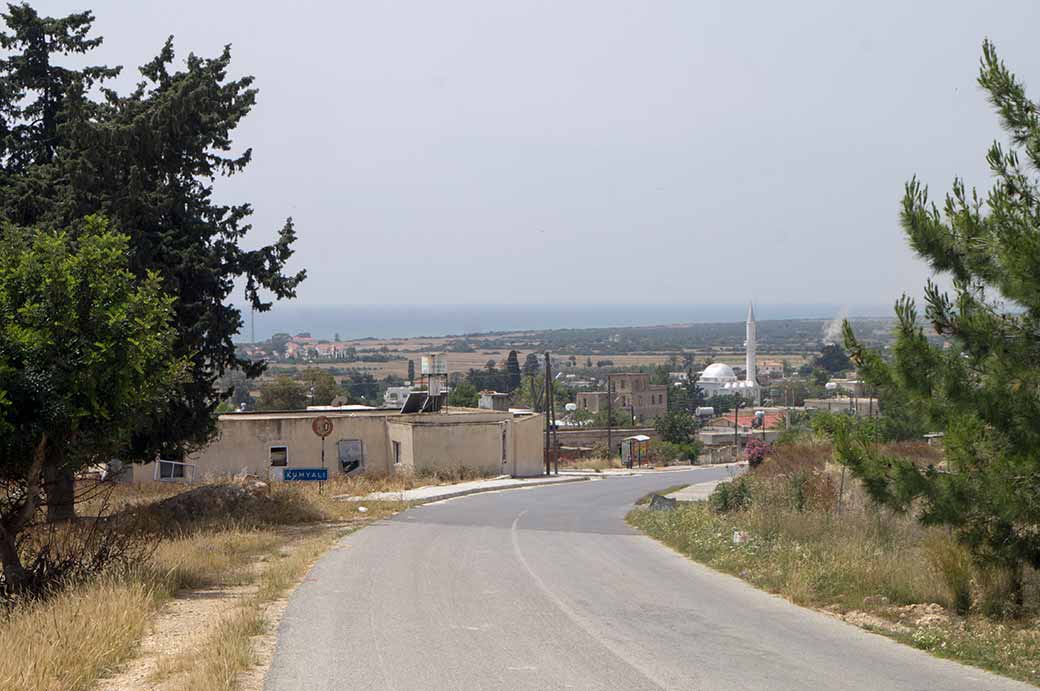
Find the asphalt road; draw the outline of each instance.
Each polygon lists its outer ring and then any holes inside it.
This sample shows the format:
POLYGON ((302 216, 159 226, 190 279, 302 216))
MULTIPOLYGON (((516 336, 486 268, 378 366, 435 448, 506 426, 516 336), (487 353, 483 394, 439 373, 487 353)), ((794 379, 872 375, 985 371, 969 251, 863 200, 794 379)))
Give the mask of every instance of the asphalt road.
POLYGON ((638 497, 670 485, 713 480, 729 471, 702 467, 685 472, 601 480, 476 495, 415 508, 349 536, 319 562, 291 598, 281 624, 277 649, 267 680, 267 689, 780 689, 1025 689, 1030 687, 929 655, 770 595, 694 563, 627 527, 623 518, 638 497))

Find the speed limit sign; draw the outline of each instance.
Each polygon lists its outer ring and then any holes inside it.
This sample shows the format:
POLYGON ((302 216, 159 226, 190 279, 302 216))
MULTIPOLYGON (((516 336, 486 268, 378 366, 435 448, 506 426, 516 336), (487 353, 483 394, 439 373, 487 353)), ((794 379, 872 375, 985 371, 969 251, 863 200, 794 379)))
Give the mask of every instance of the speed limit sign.
POLYGON ((333 423, 327 416, 319 416, 312 421, 312 429, 314 433, 323 439, 331 434, 333 430, 333 423))

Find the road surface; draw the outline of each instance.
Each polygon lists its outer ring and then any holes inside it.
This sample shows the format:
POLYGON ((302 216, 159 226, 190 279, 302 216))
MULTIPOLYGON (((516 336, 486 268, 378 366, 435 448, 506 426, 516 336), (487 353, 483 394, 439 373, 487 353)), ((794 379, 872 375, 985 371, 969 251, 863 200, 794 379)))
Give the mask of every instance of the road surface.
POLYGON ((870 689, 1019 689, 1032 688, 921 652, 754 589, 739 580, 697 565, 627 526, 623 518, 638 497, 674 484, 715 480, 729 471, 719 468, 698 468, 689 471, 609 479, 476 495, 418 507, 350 535, 318 563, 291 598, 279 629, 276 653, 266 683, 274 691, 305 689, 870 689))

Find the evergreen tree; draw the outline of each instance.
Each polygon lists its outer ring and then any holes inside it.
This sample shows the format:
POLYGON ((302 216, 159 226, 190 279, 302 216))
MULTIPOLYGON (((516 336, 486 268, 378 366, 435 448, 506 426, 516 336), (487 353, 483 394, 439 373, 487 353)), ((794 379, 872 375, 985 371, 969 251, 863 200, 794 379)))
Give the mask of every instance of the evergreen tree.
POLYGON ((518 358, 518 354, 516 350, 511 350, 507 357, 504 369, 506 374, 507 392, 515 390, 520 385, 522 373, 518 358))
POLYGON ((232 339, 242 326, 241 311, 226 304, 237 279, 242 279, 247 298, 257 311, 266 311, 272 304, 261 297, 261 290, 276 299, 292 297, 304 274, 283 274, 296 233, 288 220, 274 244, 247 251, 239 245, 249 230, 249 204, 227 205, 213 201, 213 179, 242 171, 250 160, 252 152, 232 153, 231 133, 257 99, 251 76, 229 80, 230 50, 210 59, 188 55, 184 69, 172 72, 173 44, 168 40, 156 58, 141 68, 142 82, 127 95, 96 88, 120 69, 98 66, 75 69, 58 64, 67 56, 87 53, 100 44, 101 38, 89 38, 93 17, 88 11, 61 18, 42 17, 27 5, 11 5, 3 17, 8 29, 0 35, 0 45, 9 52, 0 65, 0 216, 24 227, 79 228, 83 217, 100 212, 131 239, 129 253, 131 269, 140 279, 155 271, 165 291, 174 297, 175 353, 190 359, 190 373, 165 410, 156 412, 134 437, 126 458, 152 458, 158 453, 174 457, 209 440, 215 428, 214 408, 231 392, 218 390, 217 380, 226 370, 239 368, 251 376, 259 375, 265 365, 238 357, 232 339))
POLYGON ((1040 569, 1040 257, 1040 191, 1035 174, 1040 168, 1040 106, 1027 98, 1024 87, 999 59, 992 43, 984 43, 978 82, 987 93, 1011 139, 1011 149, 994 142, 986 157, 996 182, 984 200, 957 178, 940 212, 916 178, 907 184, 901 212, 902 225, 914 250, 936 271, 952 277, 953 297, 929 281, 925 295, 927 322, 950 344, 946 349, 930 344, 920 324, 914 301, 905 297, 896 304, 897 338, 891 363, 861 345, 847 322, 844 327, 846 345, 864 378, 879 388, 883 400, 886 389, 898 391, 924 410, 944 433, 945 467, 919 467, 911 459, 884 454, 861 435, 836 435, 839 458, 861 479, 874 500, 899 509, 917 509, 924 524, 950 526, 981 562, 1005 567, 1020 605, 1023 563, 1040 569))
POLYGON ((308 393, 307 388, 303 383, 296 381, 285 375, 280 375, 273 380, 262 384, 260 388, 260 396, 256 406, 259 411, 272 411, 301 410, 305 408, 308 402, 308 393))
POLYGON ((310 367, 303 370, 300 378, 307 392, 309 405, 329 405, 341 393, 341 389, 334 377, 329 371, 318 367, 310 367))
POLYGON ((655 428, 663 441, 680 445, 689 443, 698 426, 695 418, 686 411, 672 411, 655 419, 655 428))
POLYGON ((525 377, 537 376, 539 374, 541 367, 540 359, 536 353, 532 352, 526 356, 522 371, 522 375, 525 377))
POLYGON ((415 362, 412 358, 408 360, 407 377, 408 381, 413 384, 415 383, 415 377, 416 373, 415 368, 415 362))
POLYGON ((463 381, 453 387, 448 396, 447 402, 449 406, 454 406, 470 408, 477 408, 479 401, 479 395, 477 390, 471 382, 463 381))
POLYGON ((834 374, 846 371, 853 368, 853 364, 844 350, 841 346, 834 344, 825 344, 821 350, 820 355, 816 357, 813 365, 815 369, 824 370, 830 374, 834 374))

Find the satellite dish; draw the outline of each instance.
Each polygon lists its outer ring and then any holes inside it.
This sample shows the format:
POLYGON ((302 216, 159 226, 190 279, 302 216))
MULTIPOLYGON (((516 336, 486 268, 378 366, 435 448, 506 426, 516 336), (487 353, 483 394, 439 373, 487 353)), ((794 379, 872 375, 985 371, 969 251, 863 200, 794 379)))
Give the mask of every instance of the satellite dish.
POLYGON ((565 410, 568 412, 575 412, 577 409, 577 405, 574 403, 569 403, 565 404, 565 410))

